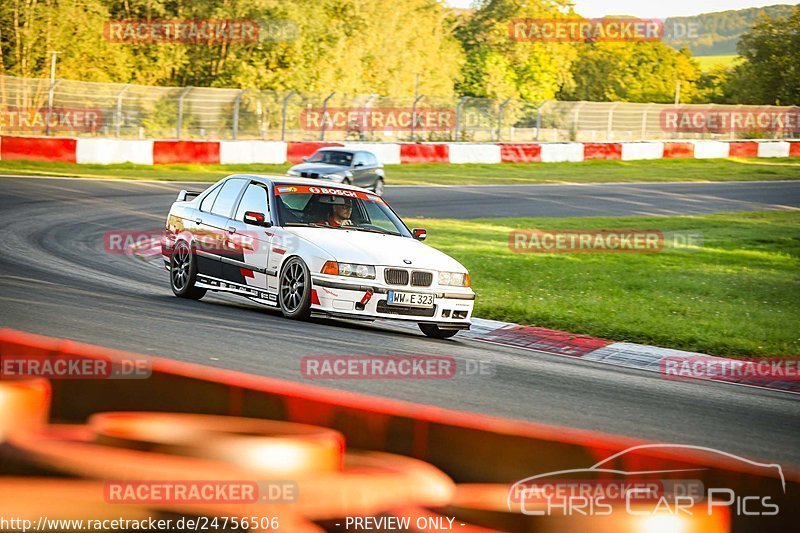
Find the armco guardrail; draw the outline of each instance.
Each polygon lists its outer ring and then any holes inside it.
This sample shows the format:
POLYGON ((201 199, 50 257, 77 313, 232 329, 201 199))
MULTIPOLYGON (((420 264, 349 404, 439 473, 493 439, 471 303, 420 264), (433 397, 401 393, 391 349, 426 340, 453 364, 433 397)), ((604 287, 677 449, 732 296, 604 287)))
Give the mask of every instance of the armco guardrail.
POLYGON ((295 141, 457 141, 461 142, 606 141, 658 140, 666 138, 703 139, 800 138, 800 108, 783 106, 631 103, 627 102, 541 101, 424 95, 390 96, 374 94, 319 94, 296 91, 277 92, 248 89, 196 87, 166 87, 74 81, 0 76, 0 133, 24 135, 56 135, 111 138, 244 139, 295 141))
MULTIPOLYGON (((125 369, 146 360, 147 374, 139 379, 54 379, 0 380, 0 496, 0 516, 19 516, 82 517, 123 511, 127 515, 170 513, 201 515, 275 516, 290 531, 342 530, 341 523, 350 516, 453 517, 464 531, 561 531, 568 525, 586 531, 615 530, 648 531, 653 516, 625 512, 625 503, 616 502, 614 508, 623 512, 609 516, 537 516, 508 505, 509 488, 518 480, 541 473, 588 467, 608 457, 606 468, 631 472, 680 469, 681 480, 690 476, 705 487, 725 487, 736 494, 736 502, 715 506, 712 513, 678 516, 683 531, 778 531, 797 523, 800 511, 795 504, 800 485, 800 472, 786 465, 780 474, 774 467, 697 449, 652 448, 635 439, 441 409, 105 349, 70 341, 39 336, 0 329, 0 360, 7 375, 15 360, 53 360, 103 362, 125 369), (190 480, 251 480, 255 478, 291 482, 298 493, 289 501, 232 504, 145 501, 123 507, 109 502, 108 483, 190 480), (780 507, 778 516, 744 516, 737 507, 751 498, 766 499, 780 507), (66 480, 46 476, 64 473, 74 476, 66 480), (68 506, 56 504, 64 498, 71 500, 68 506)), ((608 474, 582 473, 604 483, 608 474)))
POLYGON ((542 162, 579 162, 598 159, 631 161, 648 159, 756 157, 763 158, 786 157, 800 157, 800 141, 779 141, 771 140, 741 141, 679 140, 632 142, 544 143, 347 143, 323 142, 137 140, 81 138, 2 136, 0 140, 0 159, 54 161, 87 164, 135 163, 144 165, 182 163, 217 164, 270 164, 297 163, 320 148, 340 146, 371 151, 385 164, 434 163, 465 164, 469 163, 484 164, 542 162))

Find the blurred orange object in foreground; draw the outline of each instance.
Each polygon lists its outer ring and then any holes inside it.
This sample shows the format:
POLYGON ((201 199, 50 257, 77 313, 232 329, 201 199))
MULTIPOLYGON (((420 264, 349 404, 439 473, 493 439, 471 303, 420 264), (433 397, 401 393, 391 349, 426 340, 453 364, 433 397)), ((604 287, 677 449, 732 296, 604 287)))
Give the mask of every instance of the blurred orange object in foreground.
POLYGON ((6 441, 11 434, 39 430, 46 424, 49 414, 51 395, 51 390, 48 382, 43 379, 30 379, 28 380, 0 380, 0 443, 6 441))

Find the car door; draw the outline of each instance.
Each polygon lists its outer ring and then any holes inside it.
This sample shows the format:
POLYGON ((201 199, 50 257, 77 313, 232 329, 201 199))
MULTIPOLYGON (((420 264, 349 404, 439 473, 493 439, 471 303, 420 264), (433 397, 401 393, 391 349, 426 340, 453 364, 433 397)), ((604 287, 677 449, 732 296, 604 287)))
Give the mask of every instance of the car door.
POLYGON ((351 171, 353 175, 352 184, 362 187, 366 187, 371 186, 374 180, 370 180, 370 176, 371 172, 368 165, 367 152, 356 152, 354 155, 351 167, 351 171))
POLYGON ((252 289, 254 295, 261 298, 267 298, 267 276, 274 274, 268 271, 268 266, 272 236, 271 221, 268 199, 269 195, 268 186, 257 181, 250 181, 241 196, 234 214, 228 221, 228 253, 221 258, 223 279, 252 289), (266 224, 256 224, 245 222, 245 213, 257 213, 263 215, 266 224))
POLYGON ((221 257, 226 253, 228 229, 227 225, 242 190, 247 181, 242 178, 232 178, 224 181, 219 188, 213 200, 206 203, 207 198, 202 201, 196 220, 197 228, 194 234, 198 260, 198 272, 219 279, 222 275, 221 257))

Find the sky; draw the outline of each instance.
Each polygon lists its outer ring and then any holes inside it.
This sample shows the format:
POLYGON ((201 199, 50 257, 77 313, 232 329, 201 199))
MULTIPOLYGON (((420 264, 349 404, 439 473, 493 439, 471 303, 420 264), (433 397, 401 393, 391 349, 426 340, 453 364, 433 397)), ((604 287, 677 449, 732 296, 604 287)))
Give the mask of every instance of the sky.
MULTIPOLYGON (((778 4, 796 4, 797 0, 792 1, 770 0, 573 0, 576 6, 576 12, 585 17, 598 17, 606 15, 626 15, 644 18, 665 18, 673 16, 688 16, 711 12, 740 9, 750 7, 759 7, 778 4)), ((456 7, 469 7, 473 0, 445 0, 450 5, 456 7)))

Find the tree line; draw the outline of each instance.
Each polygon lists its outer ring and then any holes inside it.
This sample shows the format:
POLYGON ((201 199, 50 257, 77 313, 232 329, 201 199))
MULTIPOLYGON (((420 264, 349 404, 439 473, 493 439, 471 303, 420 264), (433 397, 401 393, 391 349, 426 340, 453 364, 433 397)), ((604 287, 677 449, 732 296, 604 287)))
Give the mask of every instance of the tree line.
POLYGON ((472 9, 454 9, 437 0, 204 0, 6 0, 0 4, 0 74, 27 77, 47 77, 51 50, 58 51, 58 77, 76 80, 174 86, 240 87, 266 90, 348 94, 373 93, 406 97, 416 94, 502 98, 651 102, 672 102, 679 82, 681 102, 694 103, 800 104, 800 6, 793 7, 787 16, 760 16, 738 43, 741 61, 733 67, 703 74, 688 48, 677 50, 662 42, 518 42, 509 37, 509 24, 515 20, 574 16, 570 0, 477 0, 472 9), (109 38, 109 21, 175 21, 244 21, 258 25, 259 38, 208 42, 169 42, 127 41, 109 38))

